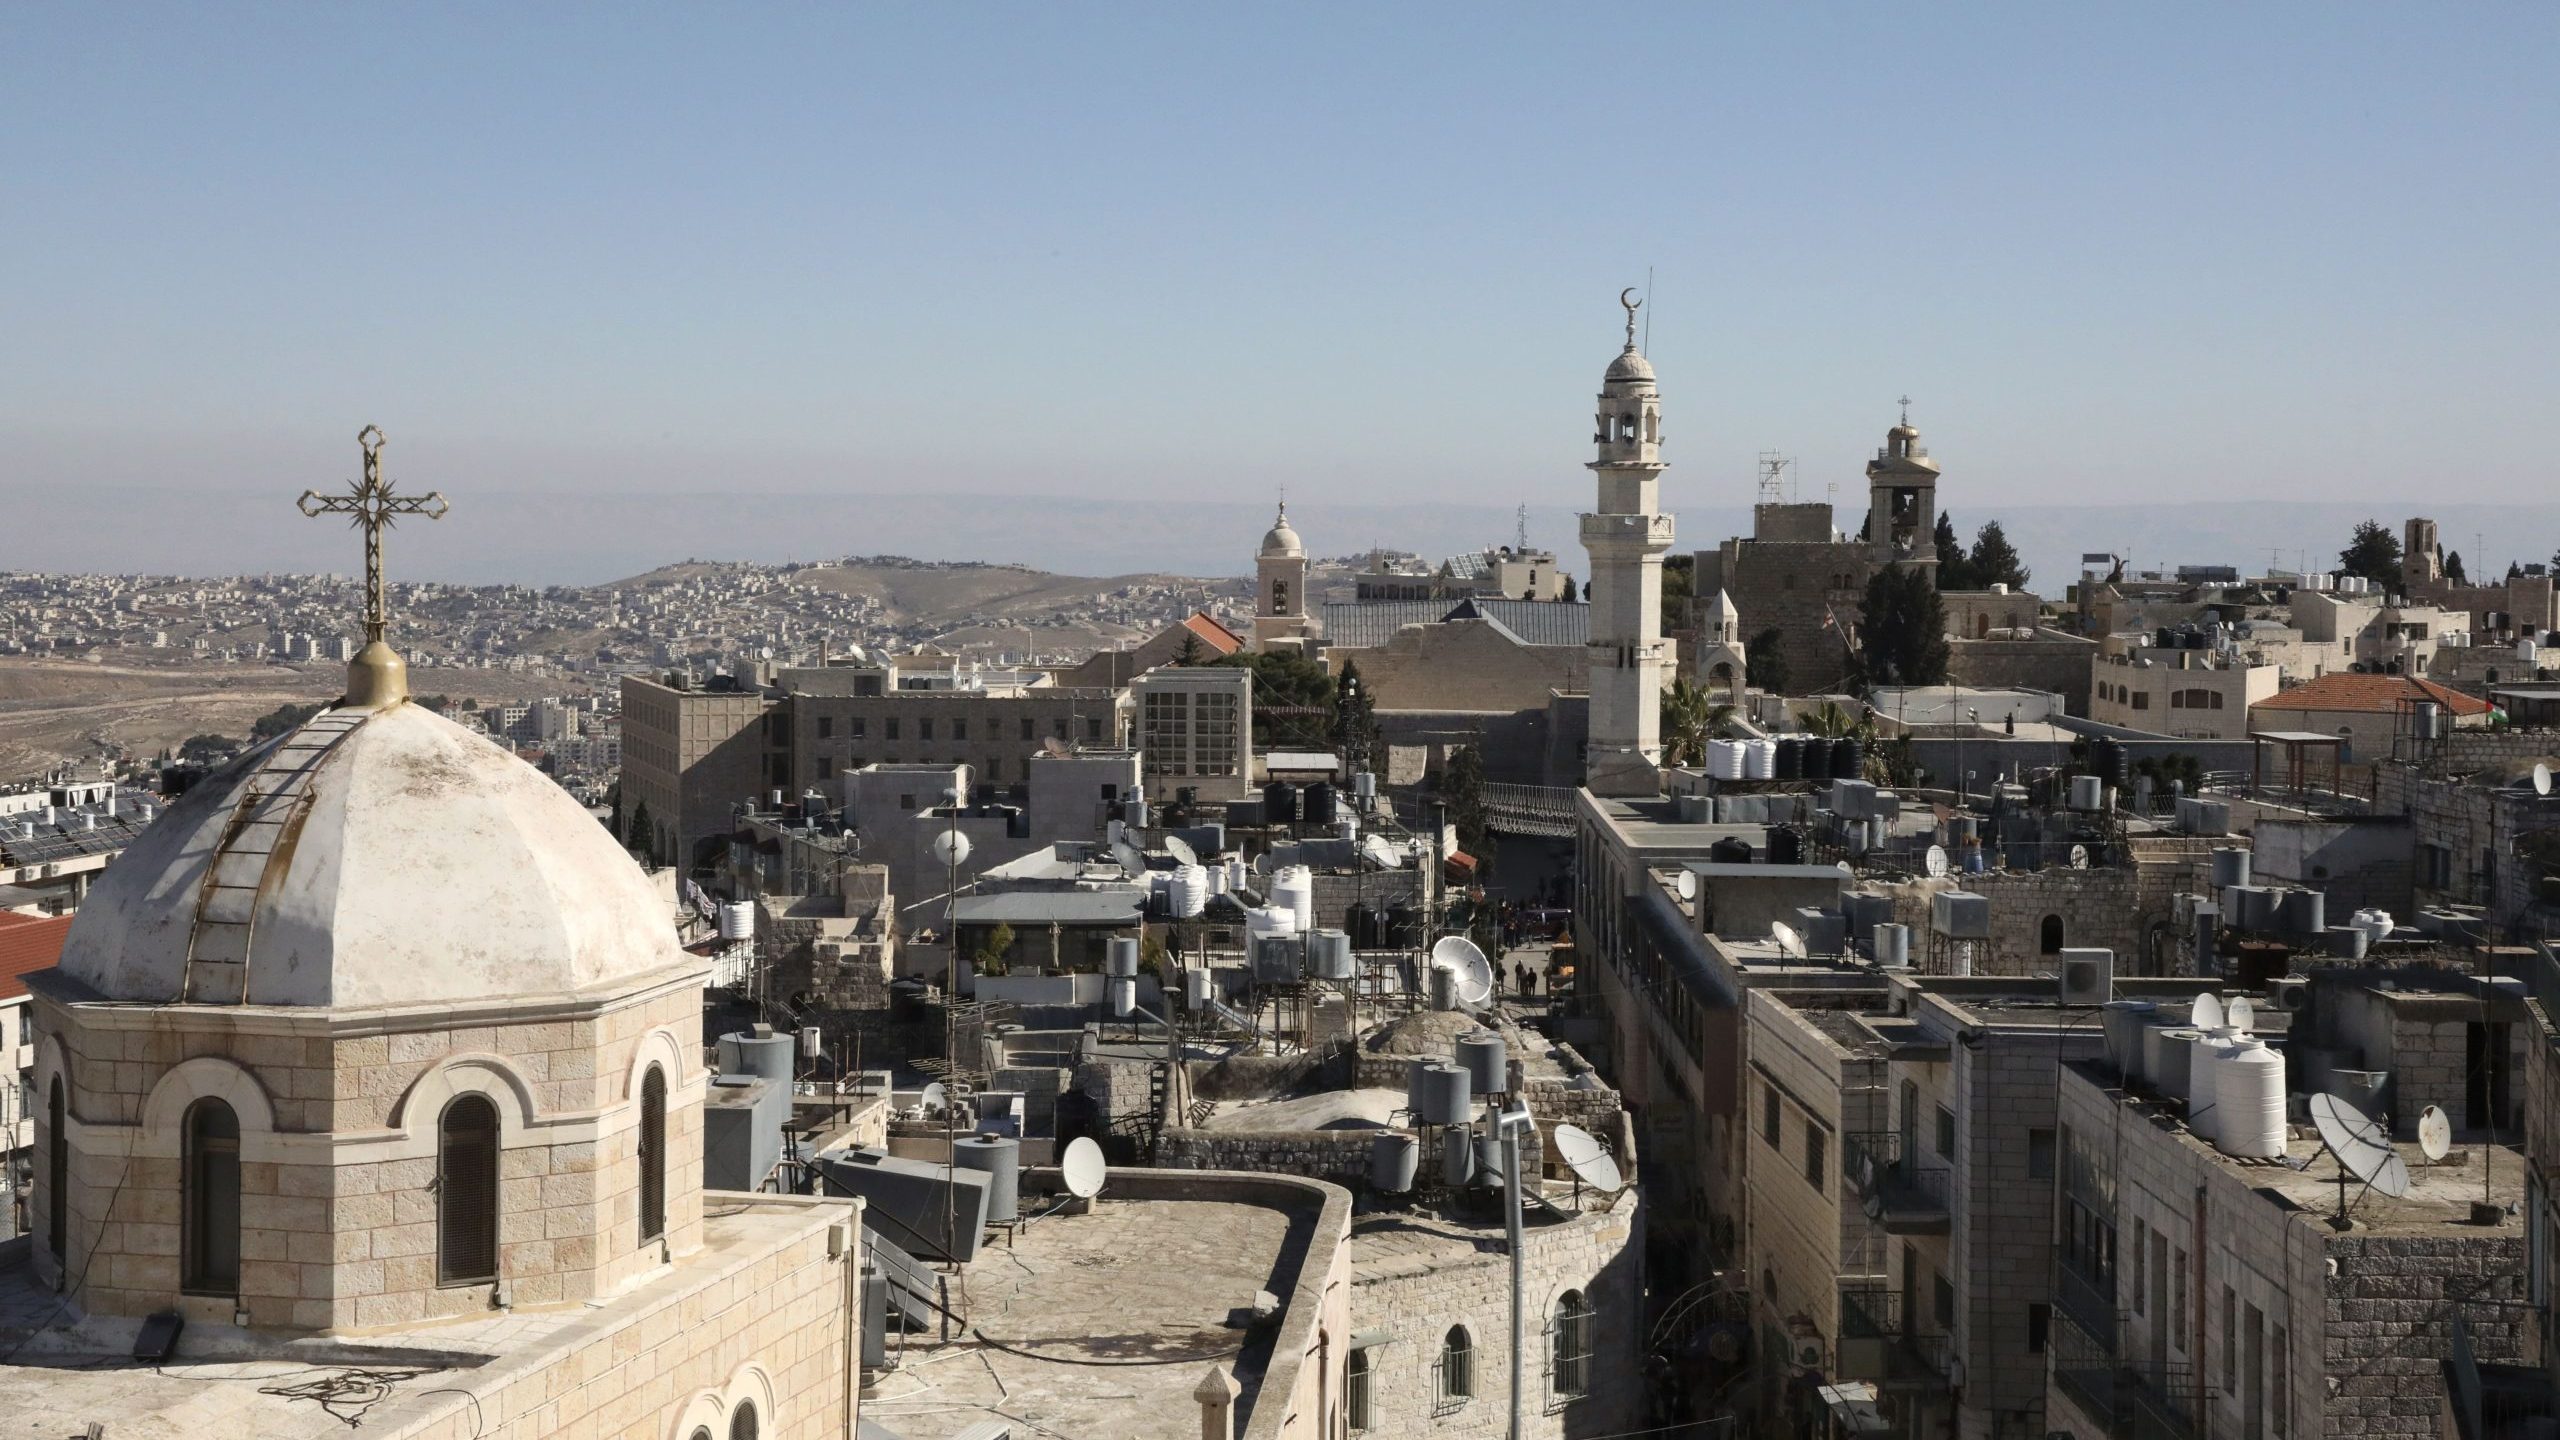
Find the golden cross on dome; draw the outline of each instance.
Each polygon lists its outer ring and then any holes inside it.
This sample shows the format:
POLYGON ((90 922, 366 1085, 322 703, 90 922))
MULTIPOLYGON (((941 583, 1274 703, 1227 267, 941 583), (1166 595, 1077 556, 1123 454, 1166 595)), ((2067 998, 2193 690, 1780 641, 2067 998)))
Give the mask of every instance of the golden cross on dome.
POLYGON ((305 491, 297 503, 304 515, 347 514, 354 517, 350 524, 364 532, 366 602, 364 622, 367 644, 383 643, 386 628, 387 610, 382 563, 382 533, 395 523, 398 516, 416 514, 440 521, 450 508, 438 491, 419 497, 398 496, 391 483, 382 478, 379 458, 386 439, 376 426, 367 425, 358 436, 363 453, 363 477, 342 495, 323 497, 315 491, 305 491))

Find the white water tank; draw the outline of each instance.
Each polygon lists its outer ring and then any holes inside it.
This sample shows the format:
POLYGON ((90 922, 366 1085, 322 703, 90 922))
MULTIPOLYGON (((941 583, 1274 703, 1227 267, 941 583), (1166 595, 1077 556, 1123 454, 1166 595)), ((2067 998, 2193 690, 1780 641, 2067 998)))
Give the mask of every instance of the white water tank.
POLYGON ((2224 1051, 2231 1047, 2233 1032, 2226 1028, 2218 1027, 2203 1032, 2190 1044, 2187 1089, 2188 1110, 2187 1121, 2189 1128, 2198 1138, 2210 1141, 2215 1136, 2218 1105, 2218 1079, 2216 1068, 2224 1051))
POLYGON ((1271 897, 1275 906, 1293 913, 1295 928, 1300 931, 1313 929, 1314 890, 1312 874, 1305 866, 1289 866, 1281 870, 1274 878, 1271 897))
POLYGON ((1319 929, 1307 933, 1306 957, 1309 973, 1318 979, 1337 983, 1350 981, 1357 976, 1357 968, 1349 935, 1340 929, 1319 929))
POLYGON ((1107 981, 1111 1012, 1116 1018, 1127 1018, 1134 1012, 1136 1003, 1136 986, 1134 980, 1114 978, 1107 981))
POLYGON ((1712 740, 1708 742, 1707 759, 1707 771, 1711 777, 1721 780, 1739 780, 1744 778, 1746 767, 1745 742, 1729 740, 1712 740))
POLYGON ((1139 942, 1135 937, 1113 936, 1106 941, 1105 975, 1113 979, 1134 978, 1138 972, 1141 951, 1139 942))
POLYGON ((1752 739, 1744 742, 1744 780, 1767 780, 1773 778, 1778 744, 1772 739, 1752 739))
POLYGON ((2287 1140, 2284 1060, 2262 1043, 2250 1038, 2223 1050, 2214 1068, 2216 1080, 2215 1144, 2223 1153, 2242 1158, 2283 1159, 2287 1140))
POLYGON ((753 938, 755 907, 751 902, 724 902, 718 908, 718 936, 723 941, 741 941, 753 938))
POLYGON ((1189 1005, 1196 1009, 1205 1007, 1214 996, 1216 987, 1214 973, 1206 967, 1196 967, 1185 970, 1185 994, 1189 1005))
POLYGON ((2153 1089, 2162 1095, 2183 1100, 2188 1097, 2190 1086, 2191 1048, 2200 1039, 2200 1032, 2184 1025, 2151 1025, 2145 1027, 2143 1073, 2153 1089))
POLYGON ((1172 873, 1168 894, 1170 913, 1181 919, 1195 918, 1203 912, 1211 888, 1207 870, 1196 864, 1181 866, 1172 873))
POLYGON ((1247 935, 1249 940, 1257 940, 1267 937, 1284 937, 1297 933, 1298 927, 1295 912, 1285 906, 1274 905, 1251 910, 1247 914, 1247 935))
POLYGON ((1900 923, 1878 923, 1873 929, 1871 942, 1876 962, 1881 969, 1908 969, 1910 962, 1910 928, 1900 923))

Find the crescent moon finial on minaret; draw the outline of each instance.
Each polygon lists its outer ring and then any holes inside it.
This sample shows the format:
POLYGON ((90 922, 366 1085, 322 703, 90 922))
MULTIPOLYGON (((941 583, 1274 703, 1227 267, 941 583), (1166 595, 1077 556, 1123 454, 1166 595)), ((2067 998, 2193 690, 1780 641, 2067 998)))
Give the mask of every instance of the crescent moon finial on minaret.
POLYGON ((1628 350, 1634 350, 1635 344, 1636 311, 1643 305, 1643 301, 1630 299, 1636 287, 1631 286, 1621 290, 1620 303, 1627 313, 1626 328, 1626 342, 1628 350))

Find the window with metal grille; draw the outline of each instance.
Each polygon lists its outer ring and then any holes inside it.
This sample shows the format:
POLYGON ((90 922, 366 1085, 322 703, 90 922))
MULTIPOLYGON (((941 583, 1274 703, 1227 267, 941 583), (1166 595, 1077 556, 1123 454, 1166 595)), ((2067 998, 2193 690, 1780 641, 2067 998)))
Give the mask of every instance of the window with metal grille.
POLYGON ((1557 1300, 1551 1330, 1551 1387, 1556 1397, 1568 1399, 1582 1397, 1590 1392, 1592 1310, 1580 1291, 1567 1291, 1557 1300))
POLYGON ((1469 1333, 1464 1326, 1454 1326, 1446 1333, 1437 1368, 1436 1400, 1443 1406, 1454 1406, 1471 1398, 1473 1392, 1472 1349, 1469 1333))
POLYGON ((220 1099, 199 1099, 186 1113, 183 1127, 182 1198, 182 1290, 192 1294, 235 1296, 239 1290, 241 1230, 240 1136, 236 1113, 220 1099))
POLYGON ((729 1429, 729 1440, 758 1440, 759 1424, 757 1412, 752 1401, 742 1401, 732 1417, 729 1429))
POLYGON ((640 1241, 644 1244, 663 1236, 665 1230, 666 1082, 662 1067, 652 1064, 646 1072, 641 1089, 641 1110, 639 1130, 639 1209, 640 1241))
POLYGON ((1368 1430, 1372 1427, 1373 1399, 1373 1376, 1371 1352, 1368 1348, 1355 1348, 1348 1356, 1345 1381, 1345 1414, 1348 1429, 1355 1432, 1368 1430))
POLYGON ((437 1187, 439 1284, 448 1286, 486 1282, 497 1278, 499 1119, 495 1105, 485 1096, 469 1093, 450 1102, 440 1118, 437 1187))
POLYGON ((65 1097, 62 1081, 58 1077, 51 1083, 48 1113, 48 1172, 47 1201, 49 1246, 58 1264, 67 1265, 67 1178, 68 1164, 65 1097))

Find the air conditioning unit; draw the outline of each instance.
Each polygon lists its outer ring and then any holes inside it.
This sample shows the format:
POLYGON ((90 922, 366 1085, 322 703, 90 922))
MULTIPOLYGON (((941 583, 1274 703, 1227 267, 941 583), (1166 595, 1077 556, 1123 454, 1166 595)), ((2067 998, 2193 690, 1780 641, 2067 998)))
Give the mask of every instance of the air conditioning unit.
POLYGON ((2311 1001, 2311 989, 2309 980, 2303 977, 2287 976, 2273 979, 2268 983, 2268 998, 2274 1009, 2288 1013, 2298 1013, 2307 1009, 2311 1001))
POLYGON ((2065 948, 2060 953, 2061 967, 2060 1000, 2064 1005, 2100 1005, 2112 999, 2113 955, 2111 950, 2100 948, 2065 948))

